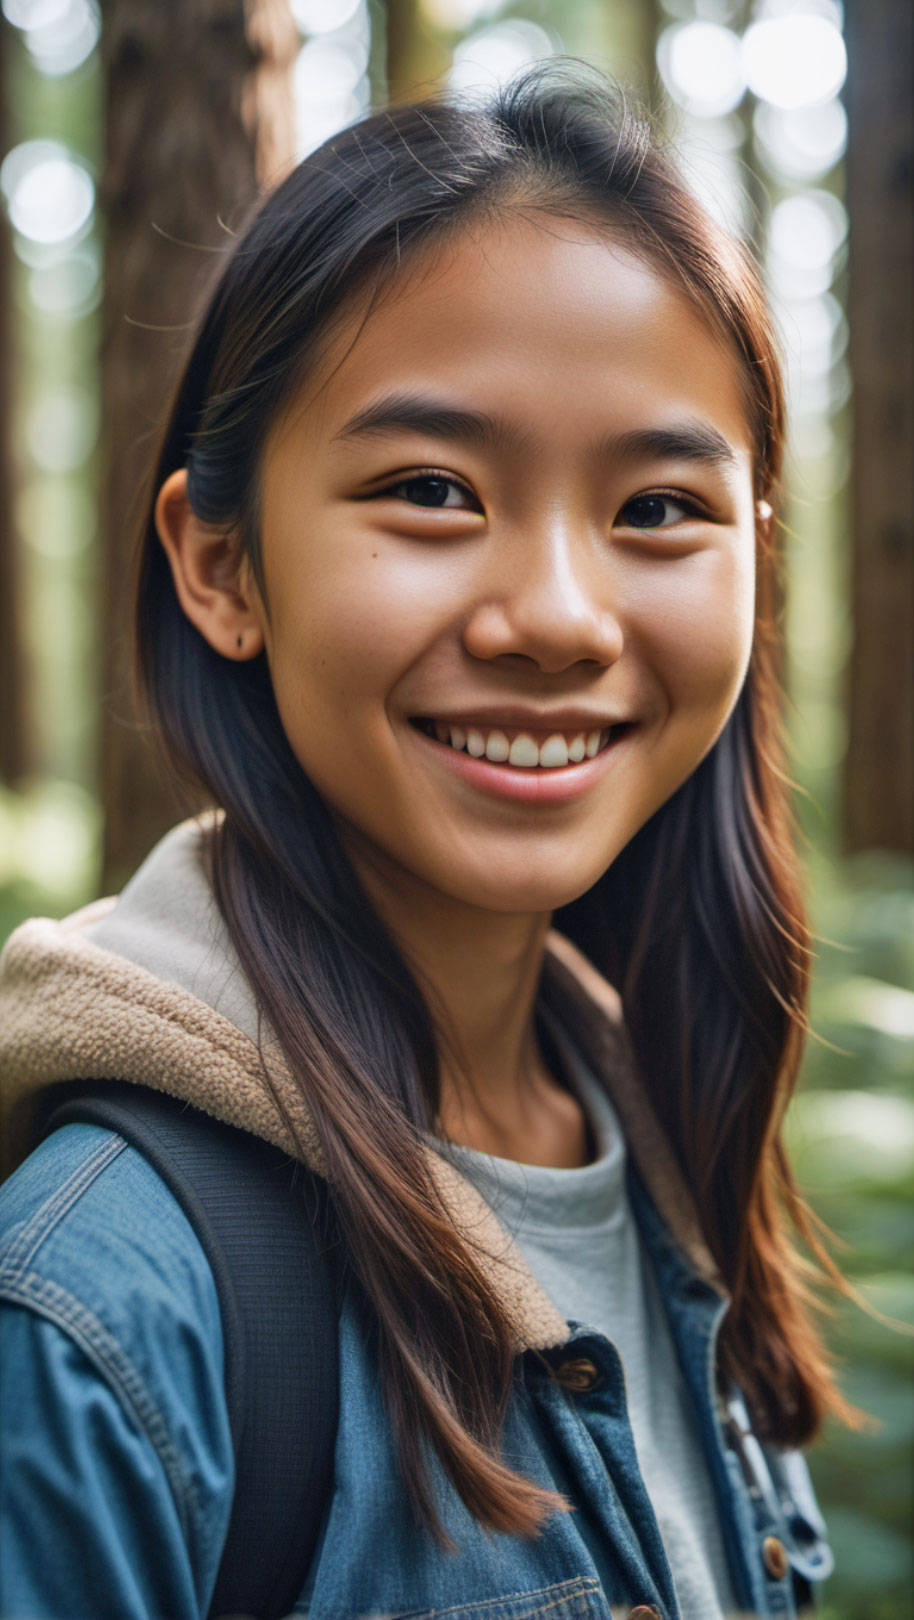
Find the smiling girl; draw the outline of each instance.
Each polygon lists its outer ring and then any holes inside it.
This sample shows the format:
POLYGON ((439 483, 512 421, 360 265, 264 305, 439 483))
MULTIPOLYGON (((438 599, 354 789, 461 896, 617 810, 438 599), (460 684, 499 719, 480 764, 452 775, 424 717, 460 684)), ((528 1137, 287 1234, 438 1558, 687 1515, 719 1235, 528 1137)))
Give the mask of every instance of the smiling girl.
MULTIPOLYGON (((830 1561, 798 1447, 841 1402, 813 1327, 789 1224, 814 1243, 778 1135, 801 1055, 807 949, 778 754, 773 649, 773 512, 784 430, 778 365, 757 278, 743 250, 710 221, 624 102, 594 76, 530 74, 485 108, 431 103, 379 113, 329 141, 266 200, 228 256, 202 321, 164 437, 140 558, 137 625, 144 688, 173 762, 203 784, 218 812, 170 833, 121 896, 59 924, 26 924, 4 956, 5 1072, 16 1121, 52 1082, 114 1077, 172 1094, 308 1165, 324 1185, 337 1240, 339 1413, 318 1543, 295 1607, 315 1620, 381 1615, 486 1620, 794 1615, 830 1561)), ((218 1292, 198 1231, 138 1148, 99 1124, 69 1123, 45 1139, 5 1188, 3 1616, 206 1616, 232 1512, 234 1470, 218 1292)))

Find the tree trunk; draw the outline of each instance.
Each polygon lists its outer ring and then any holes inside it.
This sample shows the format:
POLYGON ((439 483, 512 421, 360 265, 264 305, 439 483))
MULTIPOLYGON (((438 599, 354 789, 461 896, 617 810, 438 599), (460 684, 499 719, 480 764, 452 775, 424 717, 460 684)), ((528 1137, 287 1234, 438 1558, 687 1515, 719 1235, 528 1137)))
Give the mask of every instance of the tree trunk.
MULTIPOLYGON (((22 604, 19 540, 16 521, 15 480, 12 447, 12 372, 13 368, 12 271, 10 232, 4 212, 0 209, 0 352, 7 357, 0 379, 0 782, 11 787, 26 771, 25 676, 25 653, 22 630, 22 604)), ((0 22, 0 153, 6 154, 11 144, 6 93, 9 41, 8 29, 0 22)))
MULTIPOLYGON (((661 14, 659 0, 615 0, 614 4, 597 10, 591 23, 595 31, 598 21, 603 32, 597 48, 598 60, 607 60, 610 71, 624 83, 631 84, 646 106, 655 105, 659 79, 656 66, 656 46, 662 26, 671 20, 661 14)), ((561 5, 555 8, 557 26, 561 29, 563 9, 561 5)))
POLYGON ((854 644, 850 670, 849 742, 844 781, 844 838, 849 852, 872 848, 914 853, 914 493, 911 470, 914 460, 914 202, 914 120, 911 95, 911 64, 914 53, 914 14, 907 0, 854 0, 847 13, 849 68, 847 99, 850 127, 847 163, 847 192, 850 222, 849 297, 850 355, 854 381, 852 564, 854 644))
POLYGON ((386 53, 387 101, 392 103, 408 101, 426 96, 440 89, 451 62, 451 55, 438 34, 422 15, 419 0, 385 0, 384 15, 386 34, 386 53))
POLYGON ((106 229, 105 284, 102 325, 102 378, 104 438, 103 555, 104 693, 101 775, 106 822, 105 885, 118 886, 174 818, 179 805, 135 716, 129 669, 132 566, 136 528, 142 512, 150 462, 174 385, 195 304, 259 187, 279 179, 294 157, 294 110, 290 75, 299 37, 286 0, 104 0, 102 41, 106 124, 105 162, 100 194, 106 229))

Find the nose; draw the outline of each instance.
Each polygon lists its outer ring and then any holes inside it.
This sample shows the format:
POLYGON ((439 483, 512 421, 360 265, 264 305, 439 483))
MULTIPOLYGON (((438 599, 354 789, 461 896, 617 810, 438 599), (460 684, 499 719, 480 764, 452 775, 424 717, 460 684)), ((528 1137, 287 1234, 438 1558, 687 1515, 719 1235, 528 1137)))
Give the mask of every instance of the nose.
POLYGON ((611 580, 612 568, 604 540, 555 522, 538 535, 528 528, 513 542, 493 546, 491 574, 484 580, 478 601, 464 626, 464 645, 472 657, 488 660, 509 656, 527 658, 545 673, 558 674, 580 661, 605 667, 615 662, 622 652, 623 632, 611 580))

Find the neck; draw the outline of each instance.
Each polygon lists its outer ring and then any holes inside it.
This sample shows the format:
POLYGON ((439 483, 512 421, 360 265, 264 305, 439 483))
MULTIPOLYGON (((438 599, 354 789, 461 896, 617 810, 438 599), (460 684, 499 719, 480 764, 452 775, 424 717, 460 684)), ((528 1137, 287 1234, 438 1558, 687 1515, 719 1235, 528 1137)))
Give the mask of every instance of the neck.
POLYGON ((390 874, 349 848, 368 895, 396 939, 427 1000, 437 1035, 440 1064, 439 1130, 452 1141, 493 1154, 537 1164, 575 1165, 587 1161, 586 1125, 579 1105, 549 1072, 537 1045, 534 1014, 550 914, 509 914, 481 910, 421 885, 410 873, 390 874))

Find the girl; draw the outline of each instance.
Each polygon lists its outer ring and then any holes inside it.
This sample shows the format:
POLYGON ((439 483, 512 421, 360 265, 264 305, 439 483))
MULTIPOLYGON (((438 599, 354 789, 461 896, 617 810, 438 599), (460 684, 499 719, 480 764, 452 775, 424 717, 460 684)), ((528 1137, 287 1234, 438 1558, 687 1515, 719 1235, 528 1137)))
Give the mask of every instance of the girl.
MULTIPOLYGON (((319 1539, 295 1608, 315 1620, 444 1615, 450 1620, 795 1614, 829 1564, 803 1466, 794 1452, 841 1403, 814 1330, 789 1224, 813 1241, 778 1135, 801 1055, 807 952, 775 733, 772 506, 783 444, 782 386, 758 280, 742 249, 709 220, 626 104, 594 76, 533 73, 483 108, 431 103, 381 112, 329 141, 266 200, 228 256, 204 317, 165 433, 140 560, 136 619, 142 680, 172 760, 202 783, 219 812, 166 837, 121 897, 61 924, 26 924, 5 953, 5 1074, 17 1112, 51 1082, 108 1075, 160 1089, 282 1148, 323 1177, 344 1254, 338 1324, 339 1416, 319 1539)), ((40 1618, 207 1615, 231 1512, 234 1471, 215 1276, 189 1218, 142 1154, 99 1125, 69 1124, 35 1151, 4 1191, 5 1477, 2 1614, 40 1618)))

